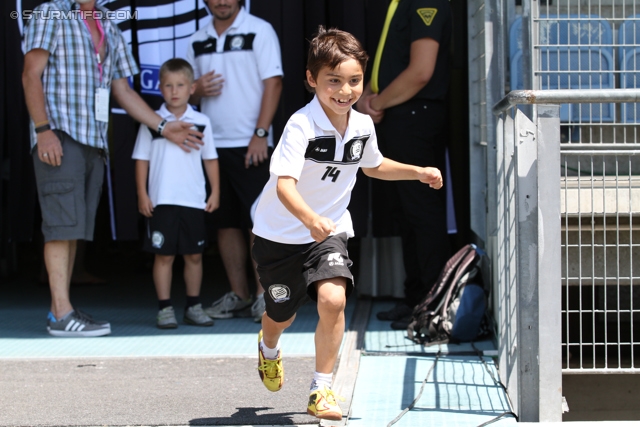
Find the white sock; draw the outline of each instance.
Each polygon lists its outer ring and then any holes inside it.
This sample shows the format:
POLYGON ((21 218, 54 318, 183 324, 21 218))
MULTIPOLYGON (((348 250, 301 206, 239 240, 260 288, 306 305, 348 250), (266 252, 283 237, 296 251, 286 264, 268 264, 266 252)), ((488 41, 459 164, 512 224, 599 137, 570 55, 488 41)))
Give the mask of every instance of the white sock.
POLYGON ((314 372, 314 376, 310 387, 311 391, 324 387, 331 388, 332 376, 334 375, 331 373, 328 374, 316 372, 314 372))
POLYGON ((280 343, 279 341, 274 349, 268 348, 264 342, 263 338, 260 343, 260 347, 265 358, 273 360, 277 359, 279 353, 280 347, 280 343))

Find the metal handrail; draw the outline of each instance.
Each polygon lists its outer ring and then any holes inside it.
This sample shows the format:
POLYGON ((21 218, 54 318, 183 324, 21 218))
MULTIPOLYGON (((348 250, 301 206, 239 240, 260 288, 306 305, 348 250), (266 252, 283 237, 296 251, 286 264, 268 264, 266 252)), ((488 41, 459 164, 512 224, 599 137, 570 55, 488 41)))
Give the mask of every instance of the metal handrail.
POLYGON ((515 90, 510 92, 497 103, 493 106, 492 111, 494 115, 499 115, 516 105, 523 104, 551 104, 574 103, 603 103, 640 102, 640 89, 560 89, 558 90, 515 90))

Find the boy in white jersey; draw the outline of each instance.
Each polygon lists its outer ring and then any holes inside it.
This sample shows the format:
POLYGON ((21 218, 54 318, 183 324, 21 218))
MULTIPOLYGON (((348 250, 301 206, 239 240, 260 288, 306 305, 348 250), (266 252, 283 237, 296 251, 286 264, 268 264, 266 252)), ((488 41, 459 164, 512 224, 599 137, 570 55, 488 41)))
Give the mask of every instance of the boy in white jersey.
POLYGON ((217 154, 208 117, 192 109, 188 102, 195 89, 193 69, 189 63, 181 59, 170 59, 162 65, 159 72, 161 93, 166 101, 157 112, 165 121, 179 120, 193 124, 204 135, 202 147, 198 150, 184 151, 144 125, 140 126, 132 157, 136 160, 136 180, 139 212, 146 217, 147 228, 144 243, 144 250, 155 254, 153 277, 158 299, 159 311, 156 320, 157 327, 162 329, 177 328, 177 323, 171 299, 172 265, 176 255, 184 255, 184 277, 186 288, 186 306, 183 319, 185 323, 200 326, 213 326, 213 320, 205 314, 199 300, 202 277, 202 253, 206 245, 205 212, 213 212, 219 206, 219 175, 217 154), (203 163, 212 193, 207 199, 203 163))
POLYGON ((270 391, 277 391, 283 386, 284 376, 279 336, 294 321, 296 310, 310 299, 317 301, 319 319, 315 335, 316 351, 316 367, 310 393, 307 412, 321 419, 341 420, 342 412, 331 389, 332 374, 345 328, 344 311, 347 299, 354 287, 347 250, 347 239, 355 234, 347 207, 359 167, 367 176, 388 180, 418 180, 437 189, 443 187, 439 169, 407 165, 384 158, 378 150, 374 126, 370 117, 351 109, 363 92, 363 79, 368 57, 361 45, 351 34, 335 29, 326 30, 321 27, 310 45, 305 82, 316 96, 311 102, 291 117, 273 154, 270 166, 270 179, 263 191, 256 208, 253 231, 256 237, 252 251, 265 292, 266 311, 259 336, 259 373, 264 384, 270 391))

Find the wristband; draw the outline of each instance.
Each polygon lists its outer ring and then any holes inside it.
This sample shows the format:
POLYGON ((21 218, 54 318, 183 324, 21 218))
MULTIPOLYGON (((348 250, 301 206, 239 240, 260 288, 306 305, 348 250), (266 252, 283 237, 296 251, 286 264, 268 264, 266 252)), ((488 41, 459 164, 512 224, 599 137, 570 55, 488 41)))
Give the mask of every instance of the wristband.
POLYGON ((166 118, 165 120, 164 118, 160 123, 157 128, 157 134, 158 132, 161 136, 162 134, 164 129, 167 122, 166 118))
POLYGON ((35 132, 38 134, 52 129, 49 123, 47 123, 43 125, 35 128, 35 132))
POLYGON ((35 123, 35 128, 41 127, 42 125, 49 124, 49 121, 47 120, 42 121, 37 123, 35 123))

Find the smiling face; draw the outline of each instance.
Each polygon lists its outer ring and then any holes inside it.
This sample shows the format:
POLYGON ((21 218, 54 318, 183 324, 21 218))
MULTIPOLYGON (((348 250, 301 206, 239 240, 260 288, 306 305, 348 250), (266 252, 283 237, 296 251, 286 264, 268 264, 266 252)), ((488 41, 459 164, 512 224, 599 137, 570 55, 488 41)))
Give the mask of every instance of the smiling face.
POLYGON ((352 106, 359 98, 362 94, 363 90, 363 71, 359 62, 352 58, 348 58, 333 69, 325 66, 320 69, 315 80, 309 70, 307 70, 307 83, 314 89, 319 101, 328 117, 332 123, 337 128, 345 124, 352 106))
POLYGON ((195 85, 186 73, 182 72, 164 72, 161 78, 160 89, 164 99, 167 109, 178 118, 185 112, 191 94, 193 94, 195 89, 195 85))

